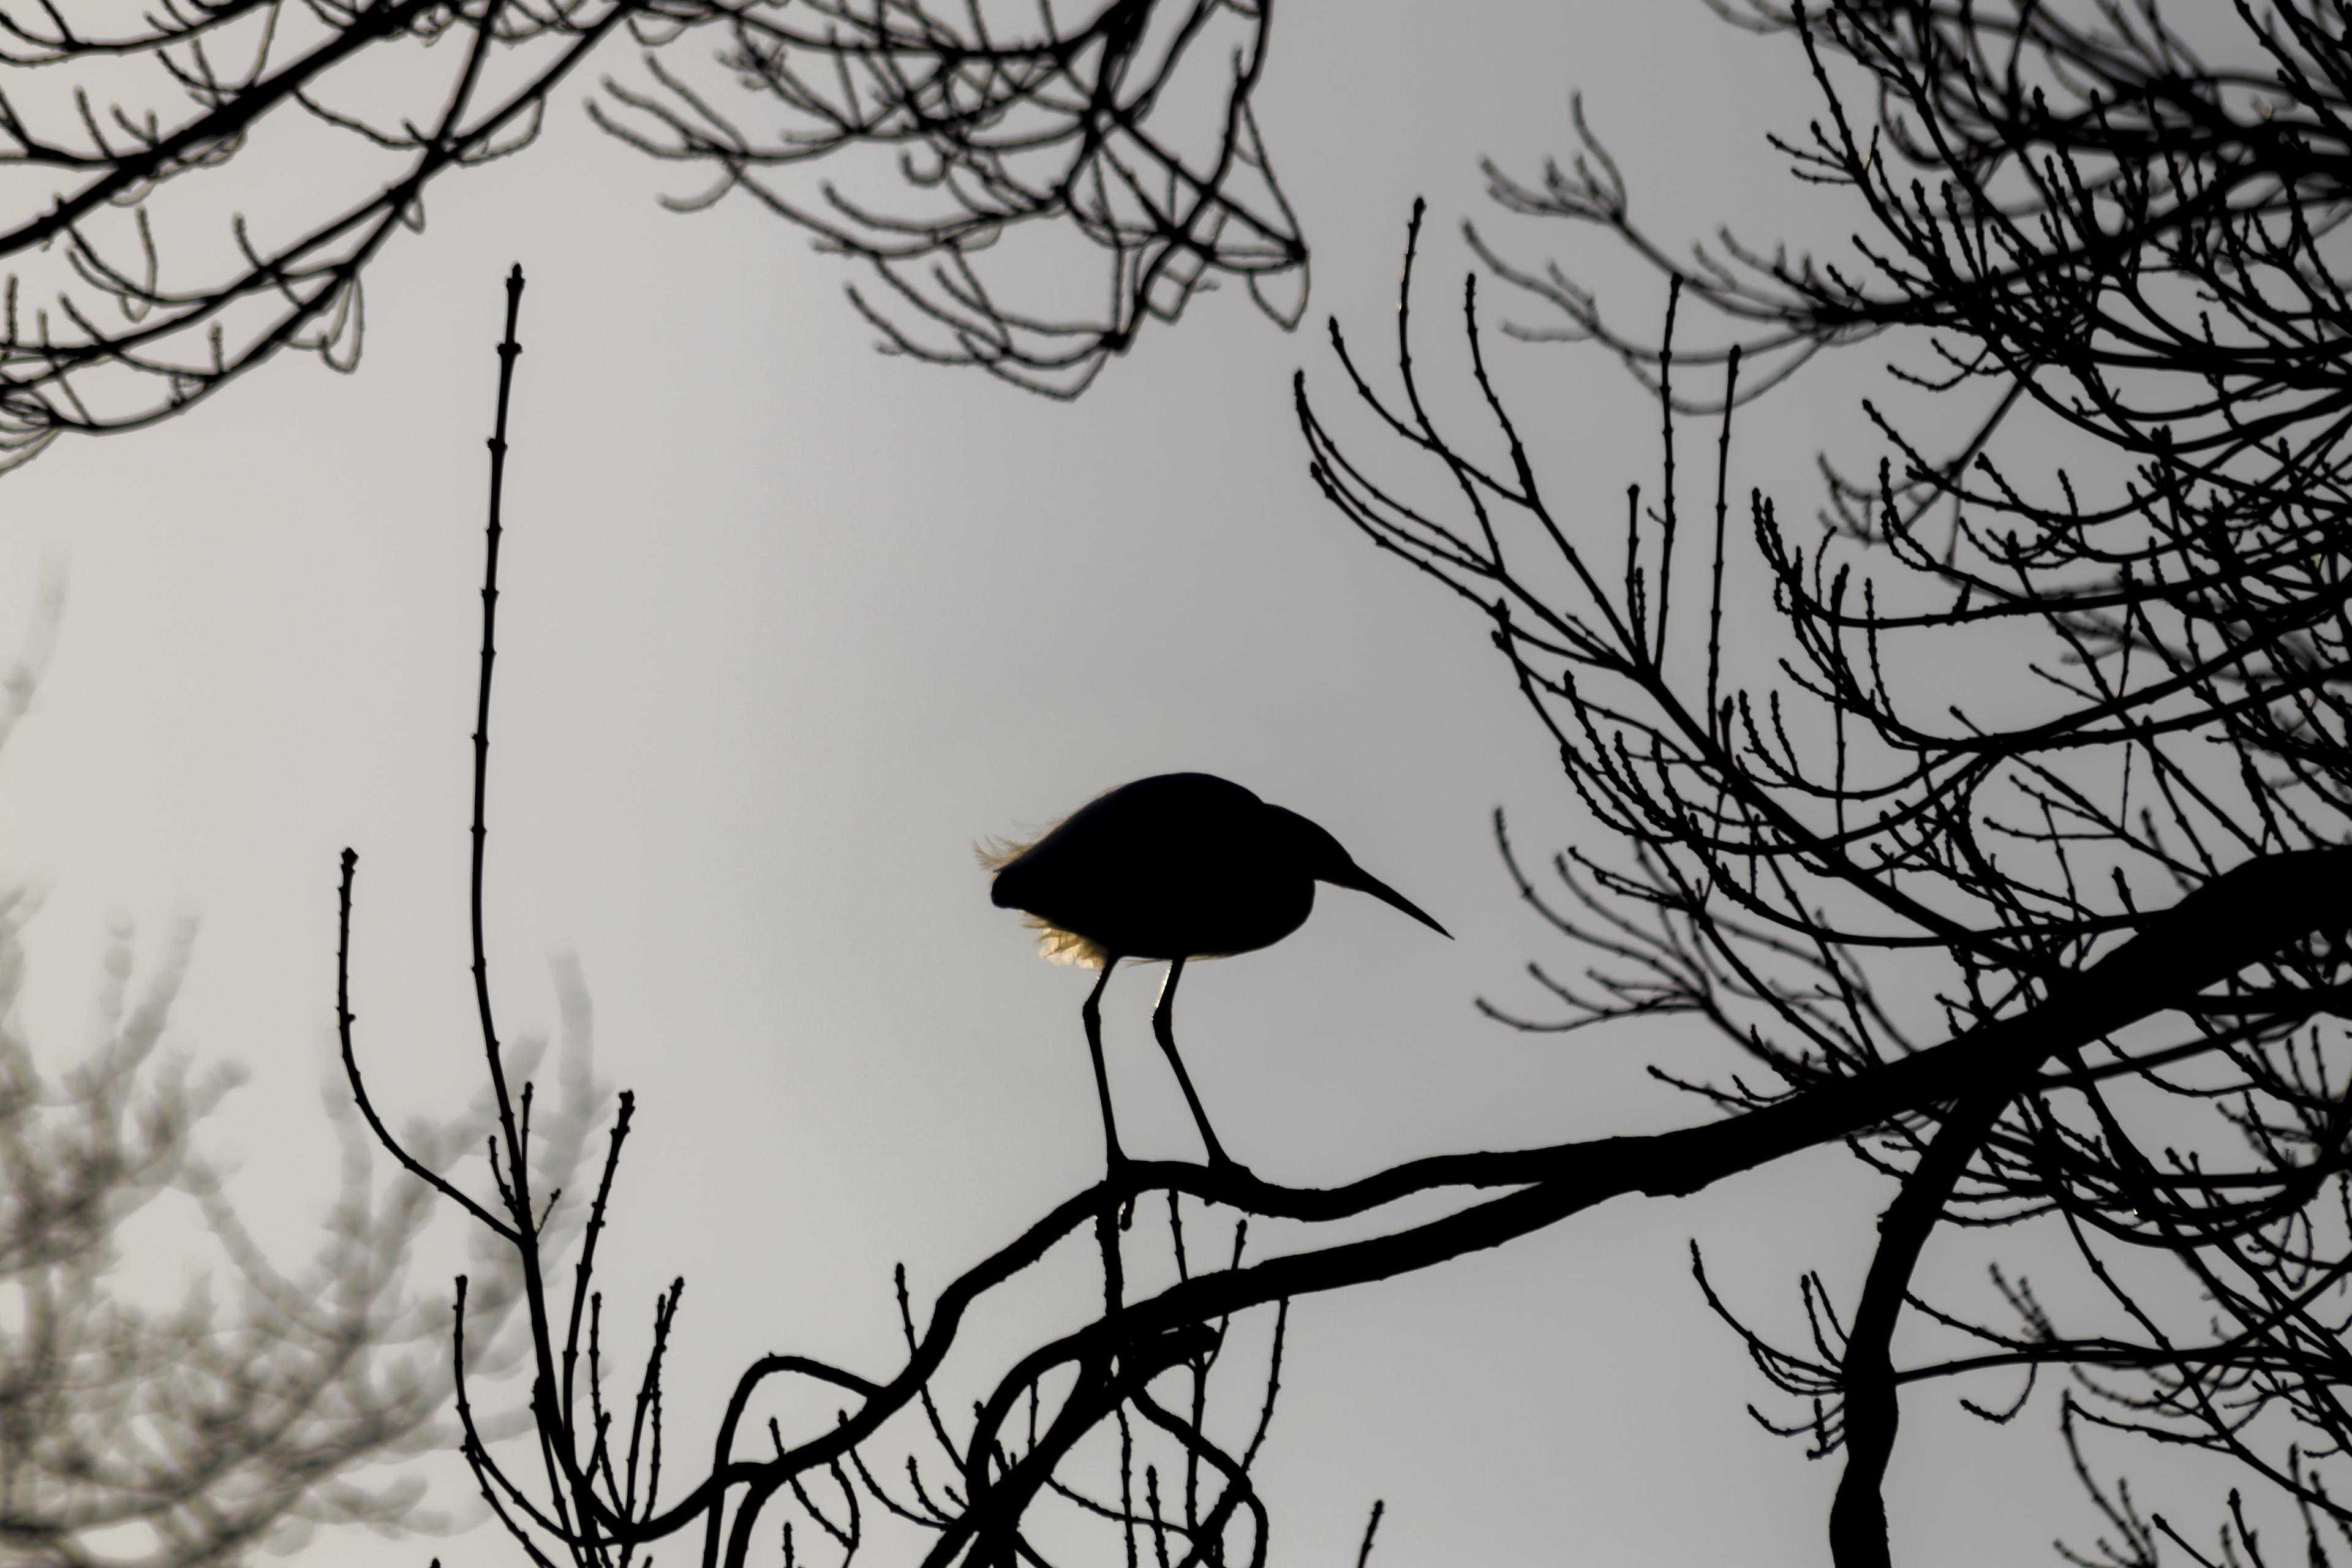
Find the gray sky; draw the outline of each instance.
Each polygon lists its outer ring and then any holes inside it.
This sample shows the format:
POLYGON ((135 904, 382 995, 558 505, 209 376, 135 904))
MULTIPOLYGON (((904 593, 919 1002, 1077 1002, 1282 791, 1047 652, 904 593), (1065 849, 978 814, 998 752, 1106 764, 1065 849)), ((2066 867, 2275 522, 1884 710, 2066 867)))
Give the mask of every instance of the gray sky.
MULTIPOLYGON (((667 175, 562 111, 530 154, 448 182, 370 278, 367 357, 354 378, 289 359, 156 431, 60 447, 0 484, 0 637, 52 559, 70 569, 65 630, 47 684, 0 760, 0 875, 43 888, 27 1018, 53 1054, 82 1039, 106 921, 135 919, 152 952, 179 911, 203 920, 175 1041, 255 1076, 211 1131, 258 1224, 294 1246, 332 1184, 315 1093, 331 1020, 336 853, 361 851, 355 1000, 379 1097, 408 1112, 454 1106, 474 1083, 464 922, 466 797, 487 426, 505 266, 527 270, 492 784, 492 962, 510 1032, 551 1022, 551 953, 576 952, 596 1005, 599 1072, 640 1100, 604 1278, 625 1321, 684 1273, 671 1463, 701 1444, 722 1379, 771 1349, 893 1365, 888 1271, 903 1258, 920 1298, 1095 1173, 1100 1142, 1076 1010, 1088 977, 1037 962, 1017 921, 990 908, 973 842, 1046 823, 1111 784, 1179 767, 1221 772, 1312 816, 1462 939, 1449 945, 1370 900, 1330 892, 1297 937, 1188 979, 1180 1037, 1225 1142, 1269 1177, 1327 1184, 1415 1153, 1661 1128, 1705 1114, 1644 1082, 1658 1031, 1527 1037, 1478 1019, 1474 996, 1540 1008, 1521 964, 1562 956, 1512 897, 1487 829, 1497 804, 1537 847, 1577 830, 1557 769, 1474 617, 1358 540, 1312 490, 1288 404, 1292 368, 1339 399, 1319 322, 1335 310, 1368 345, 1389 331, 1402 229, 1413 195, 1432 198, 1431 320, 1450 314, 1485 153, 1524 170, 1567 142, 1566 93, 1580 84, 1660 229, 1695 235, 1723 216, 1766 236, 1794 209, 1756 137, 1810 113, 1796 55, 1722 28, 1700 6, 1490 5, 1442 13, 1389 1, 1285 7, 1259 112, 1317 256, 1310 328, 1286 338, 1230 297, 1147 339, 1075 407, 874 354, 835 263, 745 205, 676 218, 653 208, 667 175)), ((1797 1331, 1796 1274, 1815 1265, 1850 1299, 1882 1196, 1843 1155, 1819 1155, 1679 1204, 1619 1202, 1496 1255, 1299 1308, 1267 1476, 1279 1563, 1344 1564, 1377 1496, 1387 1564, 1818 1563, 1833 1469, 1758 1431, 1741 1407, 1774 1397, 1688 1280, 1687 1239, 1759 1324, 1797 1331)), ((2088 1530, 2039 1404, 2021 1427, 1989 1434, 1935 1392, 1909 1398, 1892 1499, 1898 1553, 1918 1565, 1980 1562, 2088 1530)), ((1614 528, 1625 483, 1652 479, 1651 410, 1600 356, 1552 348, 1509 356, 1560 489, 1614 528)), ((1145 1027, 1156 972, 1131 972, 1109 992, 1114 1079, 1134 1144, 1189 1154, 1190 1128, 1145 1027)), ((1842 405, 1801 384, 1759 425, 1741 480, 1801 478, 1807 413, 1842 405)), ((511 1562, 489 1532, 383 1561, 511 1562)))

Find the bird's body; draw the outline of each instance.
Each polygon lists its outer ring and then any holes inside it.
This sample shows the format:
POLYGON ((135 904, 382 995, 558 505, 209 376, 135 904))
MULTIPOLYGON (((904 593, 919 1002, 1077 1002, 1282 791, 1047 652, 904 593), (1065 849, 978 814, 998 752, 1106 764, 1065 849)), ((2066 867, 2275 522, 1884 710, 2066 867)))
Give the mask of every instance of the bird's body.
POLYGON ((1171 1017, 1174 987, 1188 958, 1232 955, 1270 946, 1300 927, 1312 910, 1318 880, 1365 891, 1444 934, 1444 927, 1360 867, 1330 834, 1299 814, 1269 805, 1241 785, 1204 773, 1172 773, 1137 781, 1097 797, 1033 843, 988 858, 996 873, 991 895, 996 906, 1021 910, 1042 932, 1040 948, 1051 958, 1098 966, 1104 971, 1085 1009, 1111 1156, 1119 1159, 1101 1055, 1098 1003, 1111 969, 1121 957, 1171 961, 1171 970, 1153 1021, 1214 1163, 1226 1163, 1174 1047, 1171 1017))
POLYGON ((1001 864, 992 891, 995 905, 1024 910, 1040 928, 1049 956, 1097 967, 1108 955, 1156 960, 1228 955, 1267 947, 1300 927, 1313 908, 1315 876, 1304 864, 1299 841, 1323 833, 1302 816, 1267 805, 1241 786, 1208 774, 1179 773, 1139 780, 1099 797, 1001 864))

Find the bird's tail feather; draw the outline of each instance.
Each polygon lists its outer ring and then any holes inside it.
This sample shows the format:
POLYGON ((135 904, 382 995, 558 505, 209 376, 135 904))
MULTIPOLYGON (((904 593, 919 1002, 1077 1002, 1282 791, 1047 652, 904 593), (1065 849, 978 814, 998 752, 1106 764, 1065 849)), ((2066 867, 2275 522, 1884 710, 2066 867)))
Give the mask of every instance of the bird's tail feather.
POLYGON ((986 840, 976 842, 973 846, 975 855, 982 868, 990 872, 999 871, 1034 847, 1036 840, 1020 841, 992 836, 986 840))

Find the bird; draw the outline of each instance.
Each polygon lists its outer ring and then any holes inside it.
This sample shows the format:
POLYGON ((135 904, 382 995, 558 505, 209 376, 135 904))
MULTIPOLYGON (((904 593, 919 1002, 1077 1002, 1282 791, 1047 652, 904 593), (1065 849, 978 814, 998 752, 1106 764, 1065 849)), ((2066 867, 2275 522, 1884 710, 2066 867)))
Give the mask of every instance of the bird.
POLYGON ((1108 1163, 1122 1164, 1101 1039, 1099 1002, 1119 960, 1166 961, 1171 965, 1153 1015, 1153 1034, 1171 1063, 1213 1167, 1232 1166, 1177 1051, 1172 1030, 1172 1000, 1187 962, 1265 949, 1298 929, 1311 913, 1318 881, 1368 893, 1452 940, 1438 921, 1360 867, 1329 832, 1299 813, 1267 803, 1243 785, 1202 773, 1176 773, 1140 779, 1102 794, 1030 843, 997 843, 982 851, 995 906, 1023 911, 1045 957, 1101 971, 1081 1010, 1100 1100, 1108 1163))

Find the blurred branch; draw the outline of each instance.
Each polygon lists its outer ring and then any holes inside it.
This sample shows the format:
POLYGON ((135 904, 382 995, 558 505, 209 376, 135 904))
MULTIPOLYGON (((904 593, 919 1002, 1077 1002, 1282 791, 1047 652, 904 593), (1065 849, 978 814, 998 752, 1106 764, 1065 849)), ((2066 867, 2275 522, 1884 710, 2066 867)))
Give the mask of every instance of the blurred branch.
POLYGON ((604 83, 612 106, 590 105, 600 125, 661 160, 709 168, 709 184, 670 205, 695 212, 739 191, 814 236, 819 248, 864 262, 880 288, 849 295, 891 351, 934 363, 971 365, 1047 396, 1075 397, 1153 321, 1174 322, 1196 296, 1237 279, 1263 311, 1287 330, 1305 311, 1307 247, 1271 168, 1252 104, 1263 75, 1273 0, 1106 0, 1083 22, 1065 23, 1054 9, 990 4, 936 8, 912 0, 805 0, 795 7, 729 6, 719 67, 784 128, 756 137, 663 52, 646 56, 654 91, 604 83))
MULTIPOLYGON (((428 1188, 407 1178, 379 1185, 370 1136, 331 1079, 326 1105, 342 1147, 341 1186, 309 1262, 285 1272, 243 1223, 220 1171, 195 1150, 196 1132, 240 1076, 226 1069, 198 1077, 158 1050, 191 951, 193 926, 176 930, 160 965, 134 993, 132 939, 121 929, 107 955, 99 1044, 59 1078, 44 1077, 13 1019, 23 980, 25 900, 12 895, 0 911, 0 1532, 11 1561, 187 1568, 292 1549, 319 1523, 439 1531, 447 1520, 426 1507, 421 1480, 387 1468, 444 1444, 447 1381, 439 1316, 409 1295, 408 1266, 432 1215, 428 1188), (139 1287, 171 1264, 158 1225, 183 1201, 200 1212, 216 1268, 194 1279, 176 1306, 147 1304, 139 1287)), ((509 1271, 489 1258, 489 1289, 476 1295, 470 1316, 477 1342, 499 1346, 515 1296, 509 1271)), ((476 1142, 479 1112, 442 1128, 412 1130, 408 1142, 429 1169, 442 1169, 476 1142)), ((568 1065, 584 1074, 584 1037, 567 1042, 568 1065)))
POLYGON ((649 86, 607 81, 589 112, 620 139, 663 160, 709 167, 715 179, 675 207, 698 210, 739 189, 870 268, 881 289, 850 294, 893 353, 972 365, 1055 396, 1074 396, 1152 320, 1173 321, 1195 296, 1233 277, 1286 326, 1304 309, 1306 248, 1268 164, 1253 110, 1271 11, 1244 0, 1112 0, 1082 25, 982 5, 944 18, 901 0, 223 0, 125 16, 118 28, 39 3, 0 10, 0 470, 30 458, 59 434, 127 432, 173 416, 286 349, 352 371, 363 341, 362 275, 401 228, 423 229, 428 188, 447 174, 499 160, 531 144, 561 85, 616 33, 638 42, 649 86), (684 58, 716 36, 719 74, 787 121, 773 141, 744 133, 684 58), (821 159, 827 175, 805 193, 782 176, 821 159))
POLYGON ((339 370, 355 366, 362 331, 362 273, 400 226, 422 228, 425 188, 442 174, 506 155, 534 138, 548 93, 606 36, 644 8, 613 0, 478 0, 460 5, 391 0, 352 8, 318 0, 237 0, 149 13, 121 33, 84 34, 50 6, 0 9, 0 61, 12 70, 0 96, 0 263, 8 268, 0 314, 0 468, 27 459, 61 432, 107 433, 141 427, 181 411, 284 348, 309 351, 339 370), (278 178, 264 216, 222 216, 217 195, 231 162, 322 156, 294 139, 306 127, 349 172, 329 180, 278 178), (404 102, 376 104, 385 80, 435 84, 404 102), (201 221, 220 224, 216 237, 168 246, 165 237, 201 221), (392 53, 415 56, 416 67, 383 74, 392 53))

